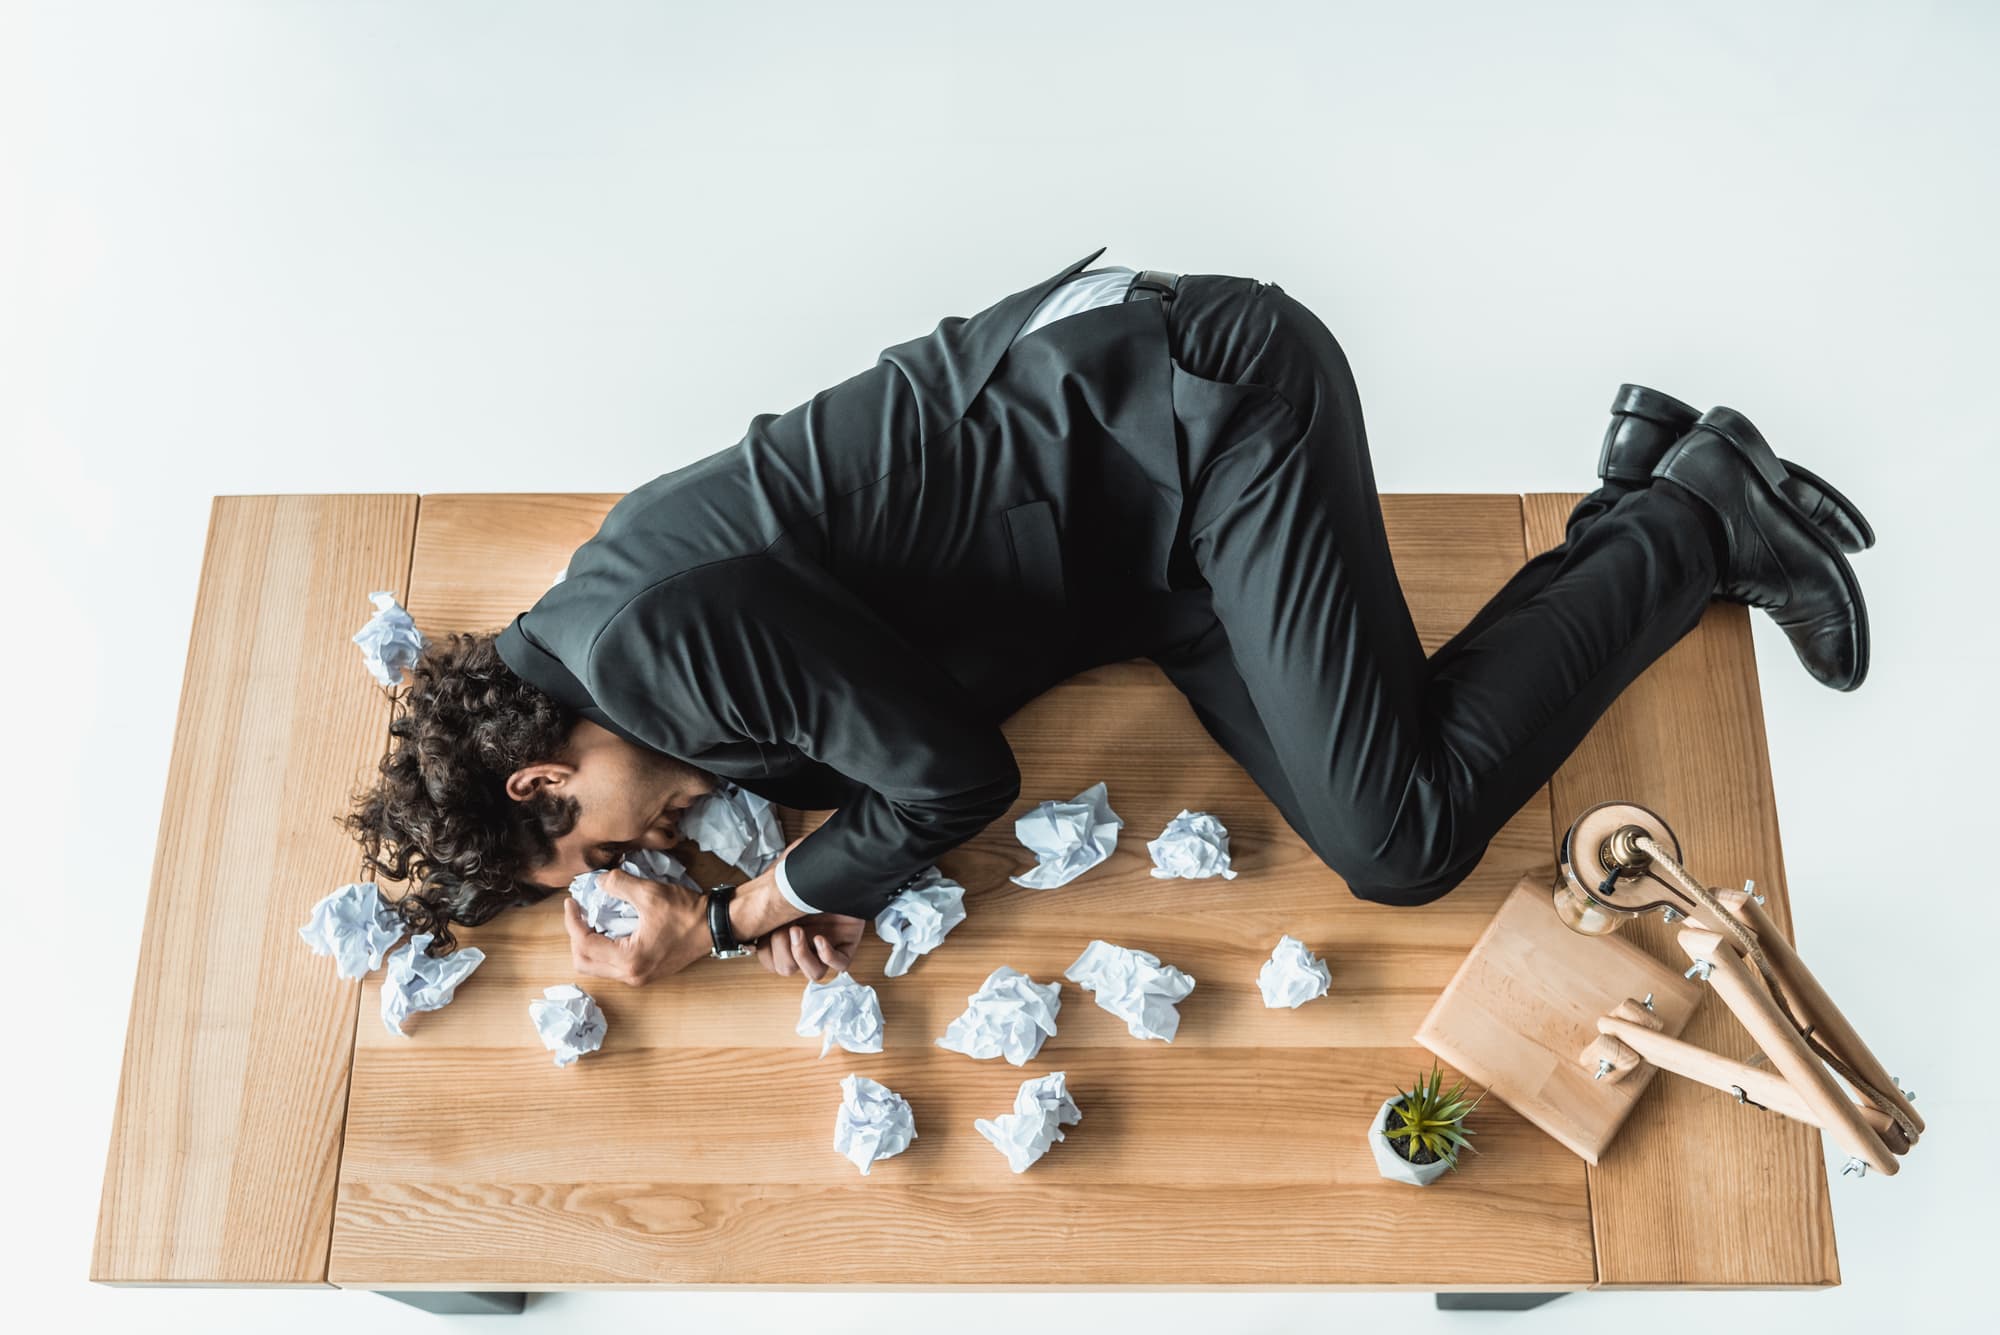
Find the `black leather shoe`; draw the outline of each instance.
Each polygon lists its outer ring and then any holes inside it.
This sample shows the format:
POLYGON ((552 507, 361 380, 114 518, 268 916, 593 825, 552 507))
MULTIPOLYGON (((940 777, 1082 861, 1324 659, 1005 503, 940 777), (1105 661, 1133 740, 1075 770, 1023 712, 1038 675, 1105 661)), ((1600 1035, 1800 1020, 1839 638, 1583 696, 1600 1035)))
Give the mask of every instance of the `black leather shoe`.
POLYGON ((1700 415, 1694 426, 1665 453, 1651 478, 1673 482, 1711 510, 1720 521, 1727 540, 1727 560, 1713 596, 1765 609, 1785 632, 1802 664, 1821 683, 1842 691, 1855 690, 1865 678, 1869 661, 1868 623, 1861 588, 1838 544, 1803 512, 1784 489, 1785 466, 1746 416, 1720 405, 1700 415))
MULTIPOLYGON (((1566 539, 1574 537, 1582 528, 1627 493, 1647 485, 1659 461, 1676 440, 1697 422, 1699 411, 1675 397, 1639 384, 1621 384, 1610 410, 1612 418, 1604 437, 1597 472, 1605 484, 1574 507, 1566 523, 1566 539)), ((1788 460, 1779 460, 1786 473, 1783 490, 1808 520, 1823 529, 1845 553, 1857 553, 1874 545, 1875 534, 1863 515, 1843 494, 1808 470, 1788 460)))

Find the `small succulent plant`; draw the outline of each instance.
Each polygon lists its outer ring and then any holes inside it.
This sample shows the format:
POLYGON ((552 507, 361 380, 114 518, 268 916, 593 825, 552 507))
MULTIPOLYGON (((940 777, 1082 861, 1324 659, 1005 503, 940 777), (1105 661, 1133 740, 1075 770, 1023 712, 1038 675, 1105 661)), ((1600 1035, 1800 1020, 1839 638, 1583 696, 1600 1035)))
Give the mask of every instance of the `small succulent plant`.
POLYGON ((1413 1163, 1444 1161, 1455 1171, 1459 1149, 1472 1147, 1468 1138, 1475 1133, 1463 1124, 1484 1096, 1484 1092, 1468 1103, 1463 1079, 1448 1091, 1441 1091, 1442 1074, 1435 1062, 1428 1076, 1421 1075, 1412 1089, 1403 1091, 1391 1111, 1403 1124, 1390 1127, 1384 1133, 1402 1154, 1413 1163), (1429 1159, 1418 1158, 1419 1149, 1429 1152, 1429 1159))

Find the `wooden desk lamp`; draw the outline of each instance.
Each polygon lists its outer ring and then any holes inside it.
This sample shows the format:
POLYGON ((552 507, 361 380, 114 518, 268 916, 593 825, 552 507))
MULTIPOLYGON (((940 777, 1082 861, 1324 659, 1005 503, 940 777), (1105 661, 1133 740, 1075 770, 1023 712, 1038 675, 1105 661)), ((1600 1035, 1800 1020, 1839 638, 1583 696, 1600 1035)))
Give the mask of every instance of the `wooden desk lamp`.
POLYGON ((1844 1173, 1893 1172, 1924 1129, 1909 1096, 1883 1068, 1768 916, 1751 882, 1741 890, 1707 888, 1686 871, 1677 837, 1654 812, 1635 804, 1604 801, 1582 812, 1562 839, 1558 865, 1524 875, 1419 1028, 1416 1039, 1594 1165, 1659 1068, 1727 1092, 1748 1108, 1778 1113, 1820 1127, 1850 1154, 1844 1173), (1762 1049, 1764 1065, 1738 1062, 1678 1038, 1704 993, 1703 983, 1716 992, 1762 1049), (1625 923, 1650 912, 1682 925, 1677 938, 1693 963, 1683 976, 1616 934, 1625 923), (1835 1081, 1834 1071, 1853 1088, 1853 1098, 1835 1081))

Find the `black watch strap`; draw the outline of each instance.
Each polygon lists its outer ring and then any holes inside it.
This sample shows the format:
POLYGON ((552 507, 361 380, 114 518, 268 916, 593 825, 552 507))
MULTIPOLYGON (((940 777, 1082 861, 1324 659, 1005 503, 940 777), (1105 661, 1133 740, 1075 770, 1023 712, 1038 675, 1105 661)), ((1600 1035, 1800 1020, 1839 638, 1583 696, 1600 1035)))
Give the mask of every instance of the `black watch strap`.
POLYGON ((754 954, 754 946, 737 942, 729 917, 729 907, 737 887, 733 884, 725 884, 708 889, 707 915, 712 939, 711 956, 717 958, 735 958, 754 954))

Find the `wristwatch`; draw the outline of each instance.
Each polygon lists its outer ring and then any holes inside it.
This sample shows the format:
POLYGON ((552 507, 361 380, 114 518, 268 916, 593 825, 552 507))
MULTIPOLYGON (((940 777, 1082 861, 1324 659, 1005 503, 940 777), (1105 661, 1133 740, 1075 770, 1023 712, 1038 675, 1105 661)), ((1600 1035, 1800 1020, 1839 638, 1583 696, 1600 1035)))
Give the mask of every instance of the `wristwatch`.
POLYGON ((711 953, 712 958, 738 958, 754 955, 755 944, 737 942, 729 917, 729 906, 737 887, 733 884, 724 884, 708 889, 707 915, 713 943, 711 953))

